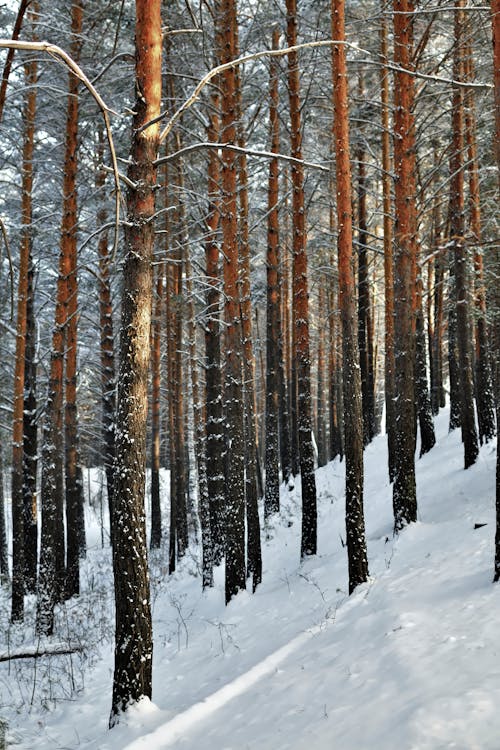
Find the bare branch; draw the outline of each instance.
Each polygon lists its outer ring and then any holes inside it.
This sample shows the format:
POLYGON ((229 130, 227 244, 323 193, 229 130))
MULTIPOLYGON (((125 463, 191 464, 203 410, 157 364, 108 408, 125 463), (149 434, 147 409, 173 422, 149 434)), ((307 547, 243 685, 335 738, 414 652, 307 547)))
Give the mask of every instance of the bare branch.
MULTIPOLYGON (((354 50, 358 53, 370 55, 369 51, 348 42, 328 39, 303 43, 280 49, 270 49, 242 56, 236 59, 212 68, 198 83, 191 94, 170 118, 160 135, 160 143, 166 139, 177 122, 181 119, 183 115, 198 99, 201 93, 208 83, 222 72, 228 69, 242 65, 248 62, 266 57, 280 57, 305 49, 328 47, 336 45, 341 45, 354 50)), ((385 65, 392 70, 406 72, 415 77, 438 82, 471 88, 488 89, 492 88, 492 84, 455 81, 437 76, 423 74, 413 70, 405 70, 394 64, 385 65)), ((141 129, 145 129, 155 122, 165 119, 167 113, 163 112, 158 118, 145 124, 141 129)), ((380 60, 370 59, 356 60, 366 64, 380 66, 380 60)))
POLYGON ((226 144, 215 142, 200 142, 184 147, 179 150, 162 157, 156 160, 155 165, 158 166, 180 158, 191 152, 206 149, 219 150, 229 150, 237 153, 241 153, 259 158, 272 159, 276 158, 280 160, 302 165, 302 166, 325 172, 330 172, 330 167, 318 163, 305 161, 288 155, 277 153, 240 147, 233 144, 226 144))

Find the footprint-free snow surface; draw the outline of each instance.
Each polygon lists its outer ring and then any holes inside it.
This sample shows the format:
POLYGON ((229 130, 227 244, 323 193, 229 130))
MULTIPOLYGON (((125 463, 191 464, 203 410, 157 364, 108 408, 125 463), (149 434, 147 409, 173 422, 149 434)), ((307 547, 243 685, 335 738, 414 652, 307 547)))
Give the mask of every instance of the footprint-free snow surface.
MULTIPOLYGON (((117 727, 108 731, 113 661, 113 640, 104 636, 84 674, 84 686, 67 701, 48 702, 48 711, 37 704, 9 706, 5 664, 1 675, 2 705, 0 712, 9 722, 9 740, 20 750, 163 750, 443 750, 500 750, 500 586, 493 584, 495 444, 483 445, 477 464, 465 472, 459 431, 448 434, 448 415, 443 411, 436 421, 438 446, 417 462, 418 522, 392 538, 392 491, 387 478, 385 437, 378 437, 365 451, 365 504, 370 580, 348 598, 344 519, 344 464, 336 461, 317 471, 319 526, 318 555, 300 563, 300 491, 282 488, 282 511, 263 536, 263 582, 254 595, 243 591, 225 608, 222 570, 216 571, 216 587, 202 594, 195 556, 188 556, 172 578, 165 575, 165 552, 153 561, 154 663, 153 702, 145 700, 130 709, 117 727)), ((102 549, 95 512, 90 538, 95 545, 84 567, 85 591, 90 590, 97 574, 104 588, 111 586, 108 553, 102 549)), ((93 609, 88 607, 87 639, 92 640, 93 609)))

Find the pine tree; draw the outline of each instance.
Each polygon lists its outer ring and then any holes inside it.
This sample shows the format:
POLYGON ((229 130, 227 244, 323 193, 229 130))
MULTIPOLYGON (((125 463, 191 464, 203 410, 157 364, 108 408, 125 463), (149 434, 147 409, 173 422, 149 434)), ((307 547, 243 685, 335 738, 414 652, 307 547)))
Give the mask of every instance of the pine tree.
POLYGON ((123 275, 118 388, 115 473, 114 486, 113 553, 116 617, 114 678, 110 726, 118 721, 120 713, 143 696, 152 697, 152 633, 144 503, 145 483, 145 450, 152 282, 156 170, 159 130, 159 123, 148 124, 160 115, 162 30, 160 0, 136 0, 136 99, 134 110, 131 152, 128 171, 127 218, 123 275))
MULTIPOLYGON (((343 363, 342 367, 343 381, 344 428, 346 466, 346 527, 349 579, 349 594, 368 578, 368 568, 363 505, 363 424, 359 362, 356 332, 357 326, 355 303, 355 283, 353 269, 351 179, 349 137, 349 115, 345 45, 339 44, 332 47, 334 119, 333 128, 336 157, 339 299, 342 322, 343 363)), ((343 0, 332 0, 331 7, 332 40, 345 41, 345 8, 343 0)))

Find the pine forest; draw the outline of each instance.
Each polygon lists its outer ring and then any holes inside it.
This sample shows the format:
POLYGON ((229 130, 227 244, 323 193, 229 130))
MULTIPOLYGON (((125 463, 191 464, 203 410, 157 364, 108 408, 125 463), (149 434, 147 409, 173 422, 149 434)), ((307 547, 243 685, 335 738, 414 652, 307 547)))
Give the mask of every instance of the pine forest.
POLYGON ((91 0, 5 0, 0 9, 0 748, 202 749, 498 750, 500 688, 496 628, 500 611, 500 460, 496 438, 500 398, 500 0, 91 0))

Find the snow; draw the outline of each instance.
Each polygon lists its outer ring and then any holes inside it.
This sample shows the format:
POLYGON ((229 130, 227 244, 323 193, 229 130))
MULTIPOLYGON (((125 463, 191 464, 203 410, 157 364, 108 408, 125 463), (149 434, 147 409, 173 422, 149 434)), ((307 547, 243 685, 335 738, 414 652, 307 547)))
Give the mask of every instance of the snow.
MULTIPOLYGON (((0 717, 8 720, 8 739, 18 750, 160 750, 171 747, 181 750, 440 750, 497 750, 500 746, 500 662, 497 643, 500 602, 498 586, 493 584, 495 444, 483 445, 477 464, 464 472, 460 431, 448 434, 448 414, 444 410, 436 420, 437 446, 417 462, 419 521, 392 538, 392 491, 387 479, 385 437, 378 437, 365 451, 365 510, 371 579, 348 598, 344 519, 344 465, 336 461, 317 471, 319 523, 319 554, 300 564, 300 481, 292 492, 282 487, 282 512, 266 531, 263 547, 263 582, 254 595, 243 591, 225 608, 222 569, 216 570, 216 587, 202 594, 195 555, 187 556, 173 577, 167 577, 165 551, 152 559, 154 635, 153 702, 145 699, 130 709, 119 725, 108 731, 113 662, 113 641, 98 612, 89 605, 85 608, 99 620, 100 641, 95 656, 85 668, 85 687, 69 701, 58 700, 48 711, 36 703, 17 712, 8 699, 6 665, 0 665, 0 717)), ((94 545, 84 569, 87 590, 92 570, 93 591, 101 589, 112 624, 109 550, 102 550, 97 508, 90 537, 94 545)), ((85 622, 87 639, 95 625, 85 622)))

